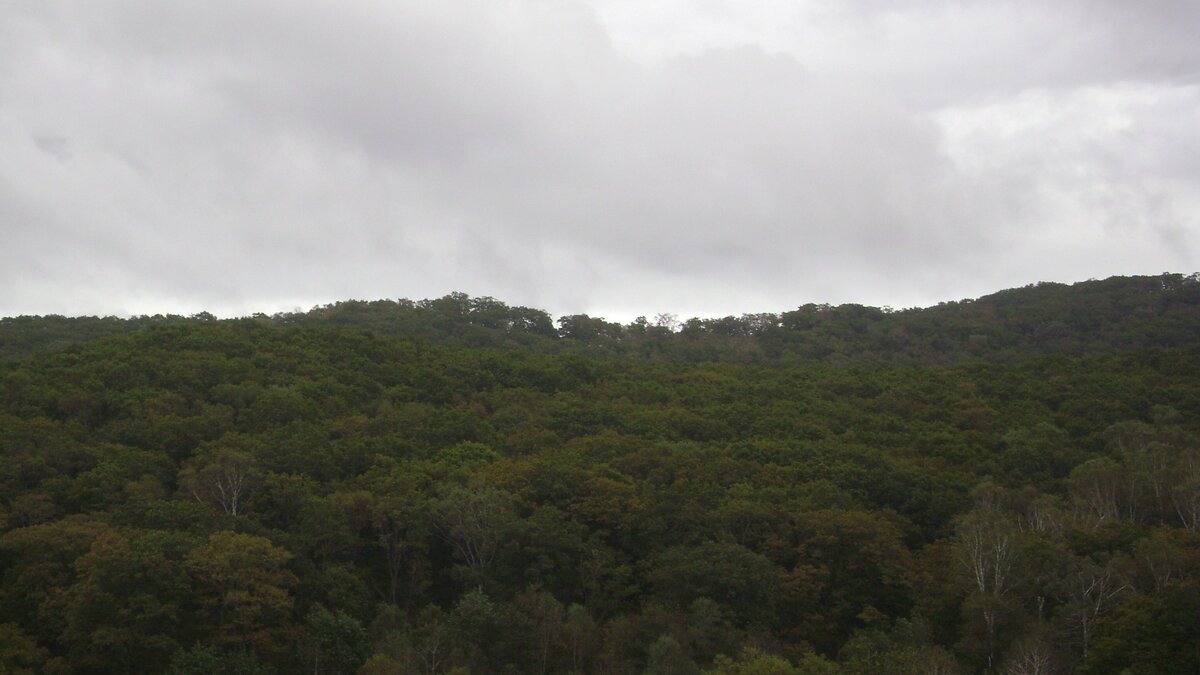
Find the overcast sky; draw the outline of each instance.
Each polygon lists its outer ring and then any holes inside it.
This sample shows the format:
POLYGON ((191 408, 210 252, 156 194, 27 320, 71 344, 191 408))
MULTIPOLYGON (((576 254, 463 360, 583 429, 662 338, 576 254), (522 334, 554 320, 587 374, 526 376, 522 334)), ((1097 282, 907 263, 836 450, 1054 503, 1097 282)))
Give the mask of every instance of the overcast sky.
POLYGON ((620 320, 663 312, 704 316, 786 310, 808 302, 920 306, 1032 283, 1200 269, 1200 3, 1196 0, 492 0, 482 1, 316 0, 5 0, 0 3, 0 314, 267 313, 349 298, 428 298, 456 290, 563 313, 585 312, 620 320))

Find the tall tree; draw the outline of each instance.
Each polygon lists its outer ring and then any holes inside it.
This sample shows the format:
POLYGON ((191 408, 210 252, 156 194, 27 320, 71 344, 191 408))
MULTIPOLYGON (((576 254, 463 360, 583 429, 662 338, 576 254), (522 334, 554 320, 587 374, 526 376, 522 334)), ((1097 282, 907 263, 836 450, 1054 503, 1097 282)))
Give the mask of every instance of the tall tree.
POLYGON ((250 498, 261 482, 262 474, 252 454, 240 448, 217 447, 186 462, 179 474, 179 485, 189 496, 199 502, 208 504, 228 515, 235 517, 244 514, 250 498))
POLYGON ((224 531, 212 534, 205 543, 192 550, 186 557, 185 567, 198 586, 198 596, 216 645, 251 648, 268 658, 277 658, 286 653, 293 600, 290 591, 297 583, 297 577, 285 566, 293 555, 261 537, 224 531))

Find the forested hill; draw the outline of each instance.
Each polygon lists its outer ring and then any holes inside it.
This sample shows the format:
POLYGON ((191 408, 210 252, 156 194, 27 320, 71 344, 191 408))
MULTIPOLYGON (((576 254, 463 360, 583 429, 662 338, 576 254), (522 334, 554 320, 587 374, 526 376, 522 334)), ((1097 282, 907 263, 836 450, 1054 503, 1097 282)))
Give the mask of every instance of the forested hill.
POLYGON ((780 315, 619 325, 574 315, 553 322, 542 312, 459 295, 423 302, 347 302, 294 314, 219 321, 208 316, 117 319, 20 318, 4 321, 0 375, 0 673, 163 673, 193 675, 492 673, 783 675, 1200 673, 1200 281, 1168 275, 1024 288, 922 310, 806 306, 780 315))
MULTIPOLYGON (((790 311, 681 321, 664 316, 622 324, 584 315, 563 316, 555 323, 545 311, 508 305, 493 298, 453 294, 434 300, 345 301, 296 313, 252 316, 249 320, 269 325, 350 327, 435 343, 473 347, 524 347, 547 353, 572 351, 593 356, 631 356, 689 362, 712 361, 775 363, 853 361, 914 364, 958 361, 964 359, 1009 360, 1035 354, 1085 355, 1193 344, 1200 332, 1200 275, 1165 274, 1159 276, 1119 277, 1073 284, 1042 283, 933 307, 896 310, 855 305, 806 304, 790 311)), ((154 326, 215 321, 211 314, 193 316, 85 317, 21 317, 0 319, 0 360, 154 326)))

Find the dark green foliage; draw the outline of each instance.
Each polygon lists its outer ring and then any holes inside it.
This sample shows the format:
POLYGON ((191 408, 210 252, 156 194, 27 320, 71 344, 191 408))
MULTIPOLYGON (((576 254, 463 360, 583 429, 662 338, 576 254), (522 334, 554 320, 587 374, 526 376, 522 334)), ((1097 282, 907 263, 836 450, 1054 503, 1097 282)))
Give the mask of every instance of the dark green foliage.
POLYGON ((274 671, 261 663, 253 653, 242 651, 224 651, 210 647, 196 646, 189 650, 176 652, 166 671, 166 675, 271 675, 274 671))
POLYGON ((305 659, 305 670, 316 675, 345 675, 355 673, 370 653, 370 646, 367 634, 360 622, 340 610, 333 614, 320 605, 315 605, 307 614, 303 634, 303 652, 305 659))
POLYGON ((119 319, 18 318, 0 321, 0 666, 3 672, 338 673, 720 673, 1031 672, 1191 672, 1197 668, 1195 622, 1200 560, 1200 281, 1165 275, 1020 289, 919 311, 809 305, 784 314, 617 324, 581 315, 562 317, 459 294, 425 302, 345 302, 297 314, 219 321, 210 316, 119 319))
POLYGON ((46 658, 46 650, 41 647, 15 623, 0 624, 0 672, 8 673, 12 675, 31 675, 39 670, 46 658))
POLYGON ((671 547, 654 556, 647 558, 645 577, 653 593, 676 607, 687 607, 700 598, 707 598, 717 603, 723 611, 736 618, 739 623, 760 623, 769 620, 772 614, 771 604, 777 593, 778 569, 765 557, 737 544, 708 542, 697 546, 671 547))
POLYGON ((1085 673, 1190 673, 1200 671, 1200 622, 1196 619, 1200 606, 1200 583, 1191 581, 1174 586, 1169 592, 1131 596, 1106 616, 1097 621, 1094 645, 1080 670, 1085 673))

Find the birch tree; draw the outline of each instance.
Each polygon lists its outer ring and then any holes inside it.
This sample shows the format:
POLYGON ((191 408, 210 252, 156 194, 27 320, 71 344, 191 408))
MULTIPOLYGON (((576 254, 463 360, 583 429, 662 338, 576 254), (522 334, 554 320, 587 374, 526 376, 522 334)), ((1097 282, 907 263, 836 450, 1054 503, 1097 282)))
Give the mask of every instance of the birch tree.
POLYGON ((248 501, 261 482, 262 475, 251 454, 238 450, 223 448, 194 458, 185 464, 179 475, 179 482, 182 490, 198 502, 208 504, 228 515, 236 517, 244 513, 248 501))
POLYGON ((995 669, 997 660, 997 638, 1003 614, 1016 581, 1015 571, 1018 555, 1018 530, 992 500, 985 500, 958 522, 955 543, 958 562, 967 579, 971 600, 966 606, 978 612, 983 624, 987 670, 995 669))

